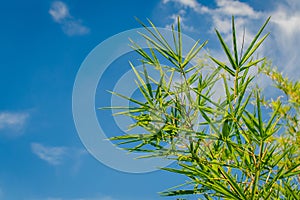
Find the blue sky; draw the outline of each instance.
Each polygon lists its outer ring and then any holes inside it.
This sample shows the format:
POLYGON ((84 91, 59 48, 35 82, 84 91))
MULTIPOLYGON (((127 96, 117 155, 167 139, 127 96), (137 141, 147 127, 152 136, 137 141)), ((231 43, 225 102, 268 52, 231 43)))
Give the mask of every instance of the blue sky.
MULTIPOLYGON (((184 33, 195 39, 209 40, 207 50, 220 58, 224 57, 217 45, 213 29, 218 28, 225 38, 229 39, 231 15, 235 15, 237 27, 240 31, 246 26, 246 37, 251 37, 268 16, 273 16, 266 30, 272 33, 259 53, 269 57, 278 68, 293 79, 299 79, 300 11, 300 0, 263 1, 259 0, 245 0, 241 1, 227 0, 159 0, 145 1, 131 0, 127 1, 65 0, 61 1, 38 0, 18 1, 2 1, 0 8, 0 63, 1 70, 0 78, 0 200, 140 200, 169 199, 158 196, 158 192, 185 181, 183 177, 160 171, 136 174, 121 172, 108 167, 91 156, 79 139, 72 115, 72 92, 75 79, 82 62, 93 48, 106 39, 123 31, 141 27, 134 19, 135 16, 144 21, 148 17, 159 27, 169 27, 174 21, 174 16, 181 15, 184 33)), ((112 67, 101 79, 105 87, 97 89, 98 95, 113 84, 115 72, 112 67)), ((101 124, 111 121, 111 117, 105 115, 98 120, 101 124)), ((114 127, 107 126, 106 132, 115 131, 114 127)), ((127 65, 127 60, 123 58, 119 63, 127 65)), ((261 81, 267 87, 267 82, 261 81)))

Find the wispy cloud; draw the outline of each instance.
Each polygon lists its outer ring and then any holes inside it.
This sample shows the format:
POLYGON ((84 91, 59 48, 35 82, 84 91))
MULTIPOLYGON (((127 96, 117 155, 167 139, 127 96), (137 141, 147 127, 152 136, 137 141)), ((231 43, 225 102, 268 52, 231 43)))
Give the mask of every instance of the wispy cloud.
POLYGON ((189 8, 195 9, 201 5, 195 0, 163 0, 164 5, 165 4, 171 2, 173 2, 181 4, 184 6, 191 7, 189 8))
POLYGON ((51 9, 50 7, 49 13, 52 17, 53 20, 61 25, 64 32, 65 33, 70 36, 77 35, 84 35, 89 33, 90 32, 89 28, 83 25, 81 20, 76 19, 70 14, 68 6, 63 2, 61 1, 56 1, 51 4, 51 9))
POLYGON ((190 8, 195 11, 202 14, 208 13, 211 14, 217 14, 241 16, 247 16, 252 18, 256 18, 259 17, 259 12, 256 11, 250 6, 246 3, 235 0, 215 0, 216 4, 216 8, 210 8, 202 4, 195 0, 162 0, 162 3, 165 4, 172 2, 178 5, 186 8, 190 8))
POLYGON ((67 149, 64 147, 53 147, 45 146, 39 143, 32 143, 31 145, 31 149, 34 154, 35 154, 41 159, 47 162, 52 165, 58 165, 62 164, 63 160, 63 159, 66 155, 66 153, 67 149))
POLYGON ((287 0, 285 4, 277 4, 276 9, 267 14, 272 16, 271 22, 273 26, 271 30, 272 39, 268 44, 273 46, 272 50, 273 60, 275 64, 279 66, 284 73, 293 78, 299 79, 300 73, 299 67, 300 59, 299 55, 300 37, 300 1, 287 0))
POLYGON ((19 136, 23 134, 24 133, 24 129, 29 118, 29 113, 25 112, 0 112, 0 134, 5 134, 5 135, 14 137, 15 136, 19 136))
POLYGON ((66 18, 70 18, 71 17, 69 13, 69 10, 66 4, 62 2, 58 1, 54 2, 53 2, 50 11, 49 9, 49 14, 52 16, 53 20, 59 23, 62 23, 66 18))
POLYGON ((179 6, 180 12, 184 14, 179 16, 183 16, 185 15, 186 8, 192 8, 193 11, 201 15, 205 15, 210 16, 210 19, 212 19, 212 27, 216 28, 220 28, 220 32, 229 32, 231 28, 231 22, 230 20, 232 15, 239 19, 237 25, 242 26, 246 24, 247 18, 252 19, 256 19, 260 17, 262 13, 257 11, 246 3, 234 0, 215 0, 216 4, 216 8, 210 8, 197 2, 196 0, 162 0, 162 3, 165 4, 171 2, 175 3, 179 6))
POLYGON ((163 5, 164 4, 173 3, 179 6, 180 7, 189 8, 197 12, 201 13, 205 13, 209 11, 208 7, 205 6, 199 3, 198 1, 194 0, 162 0, 163 5))
POLYGON ((210 14, 220 14, 232 16, 232 15, 239 16, 244 16, 252 18, 257 18, 260 16, 260 12, 255 11, 251 6, 246 3, 234 0, 216 0, 217 7, 216 9, 212 9, 210 10, 210 14))
POLYGON ((71 163, 70 171, 72 174, 76 174, 79 170, 81 166, 83 156, 88 155, 87 151, 85 149, 79 148, 75 148, 63 146, 50 146, 39 143, 31 143, 31 151, 42 160, 53 166, 57 166, 65 164, 71 163))
POLYGON ((300 12, 292 13, 291 14, 289 8, 279 7, 277 11, 272 13, 272 21, 279 27, 282 32, 288 36, 292 36, 295 34, 299 34, 300 30, 300 12))
POLYGON ((172 25, 175 25, 176 26, 178 22, 177 19, 178 16, 180 16, 180 22, 182 29, 185 29, 183 30, 191 32, 195 31, 195 28, 192 26, 186 25, 185 20, 186 22, 186 20, 185 16, 186 12, 185 10, 180 10, 177 14, 173 14, 168 18, 172 20, 171 23, 166 25, 165 27, 167 28, 171 28, 172 25))

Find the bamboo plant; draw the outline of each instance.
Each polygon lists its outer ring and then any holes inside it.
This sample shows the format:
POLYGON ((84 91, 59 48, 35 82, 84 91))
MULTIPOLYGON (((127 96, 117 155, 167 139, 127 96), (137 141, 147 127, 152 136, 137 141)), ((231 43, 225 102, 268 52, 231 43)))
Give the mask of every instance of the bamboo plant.
POLYGON ((133 119, 134 123, 128 128, 142 127, 145 133, 127 134, 119 135, 110 139, 118 142, 119 146, 131 152, 145 152, 143 158, 152 157, 161 157, 161 159, 172 159, 177 163, 175 168, 161 168, 167 171, 186 176, 188 180, 180 186, 161 192, 161 195, 174 196, 191 195, 195 198, 202 199, 231 199, 242 200, 279 199, 300 199, 300 149, 300 127, 299 123, 300 83, 291 81, 272 68, 264 57, 258 59, 256 52, 269 34, 262 35, 270 18, 263 24, 247 48, 237 42, 234 18, 232 16, 232 44, 227 44, 218 30, 214 31, 228 60, 220 60, 212 55, 208 55, 208 61, 199 62, 199 53, 208 42, 197 41, 187 54, 183 55, 183 48, 181 28, 179 17, 176 27, 172 26, 173 44, 169 43, 150 20, 150 30, 145 23, 140 22, 149 34, 141 34, 149 45, 148 51, 141 48, 138 44, 131 40, 132 46, 141 57, 141 61, 144 66, 143 71, 138 71, 132 63, 131 66, 136 76, 136 81, 140 93, 143 97, 143 101, 112 92, 113 94, 131 101, 130 107, 109 107, 109 109, 118 109, 117 115, 124 115, 133 119), (255 81, 255 76, 249 72, 252 68, 272 79, 275 85, 286 98, 280 97, 266 98, 255 81), (155 79, 148 74, 149 66, 158 71, 160 75, 159 79, 155 79), (216 89, 220 84, 223 88, 224 95, 217 99, 215 95, 216 89))

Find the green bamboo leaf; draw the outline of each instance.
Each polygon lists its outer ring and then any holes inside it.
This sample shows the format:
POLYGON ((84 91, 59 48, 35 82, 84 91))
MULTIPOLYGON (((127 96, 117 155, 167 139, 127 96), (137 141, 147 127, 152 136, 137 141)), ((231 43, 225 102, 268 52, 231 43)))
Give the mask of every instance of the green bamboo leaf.
POLYGON ((239 197, 241 199, 242 199, 246 200, 247 198, 244 193, 242 188, 239 187, 239 186, 233 178, 228 174, 220 167, 219 166, 219 171, 223 176, 231 187, 239 197))
POLYGON ((267 193, 264 197, 264 199, 270 199, 270 197, 274 192, 272 187, 269 192, 270 193, 267 193))
POLYGON ((209 41, 206 41, 199 46, 198 47, 200 40, 198 40, 191 49, 186 56, 182 65, 182 68, 186 68, 184 67, 197 55, 200 51, 208 42, 209 41))
MULTIPOLYGON (((178 190, 176 191, 170 191, 159 193, 163 196, 172 196, 187 195, 196 194, 198 193, 194 190, 178 190)), ((176 199, 179 200, 185 200, 183 199, 176 199)))
POLYGON ((149 110, 149 108, 145 108, 141 107, 141 108, 134 109, 122 111, 114 113, 113 112, 113 116, 124 115, 126 115, 130 117, 132 113, 139 113, 144 112, 149 110))
POLYGON ((140 75, 139 73, 131 62, 129 62, 129 63, 131 67, 134 72, 135 76, 137 77, 140 84, 146 89, 147 89, 146 83, 145 83, 143 79, 140 75))
MULTIPOLYGON (((142 140, 140 139, 134 139, 130 140, 126 139, 126 141, 120 142, 119 142, 116 144, 120 146, 121 145, 133 143, 139 142, 142 140)), ((117 140, 116 138, 115 140, 117 140)))
POLYGON ((236 109, 236 113, 235 114, 237 121, 239 121, 246 109, 247 105, 248 105, 252 95, 252 93, 250 93, 242 105, 238 105, 236 109))
POLYGON ((109 107, 101 107, 97 109, 102 110, 125 110, 123 109, 130 111, 128 110, 136 109, 140 109, 138 107, 134 107, 124 106, 111 106, 109 107))
POLYGON ((137 82, 139 81, 135 81, 137 86, 138 86, 138 88, 143 96, 147 101, 150 106, 153 107, 154 107, 154 105, 153 101, 151 97, 144 88, 144 87, 148 87, 146 86, 142 86, 137 82))
POLYGON ((284 165, 280 168, 279 169, 276 174, 267 185, 265 188, 268 190, 269 190, 273 187, 274 183, 278 181, 282 175, 282 173, 285 167, 285 165, 284 165))
MULTIPOLYGON (((181 29, 180 18, 178 15, 177 20, 177 25, 178 41, 178 51, 179 49, 178 54, 178 58, 179 56, 178 61, 179 62, 181 66, 182 62, 182 40, 181 29)), ((181 68, 183 68, 182 65, 181 68)))
MULTIPOLYGON (((129 38, 130 41, 132 45, 131 44, 131 48, 132 48, 139 54, 144 58, 146 59, 148 64, 152 65, 156 65, 156 61, 151 58, 140 46, 131 39, 129 38)), ((148 45, 151 51, 151 46, 149 46, 150 44, 148 45)))
POLYGON ((288 190, 288 192, 290 195, 291 196, 296 200, 300 199, 300 197, 299 190, 295 190, 297 191, 293 190, 287 183, 284 185, 288 190))
POLYGON ((165 38, 160 32, 157 28, 152 22, 152 21, 148 19, 148 21, 154 30, 155 30, 156 34, 153 34, 157 37, 155 38, 159 40, 157 41, 161 41, 159 42, 165 46, 166 49, 167 47, 168 51, 173 52, 174 55, 176 55, 171 47, 165 38), (157 38, 159 37, 160 39, 157 38))
MULTIPOLYGON (((140 75, 138 71, 136 69, 130 61, 130 65, 135 74, 138 79, 138 81, 135 81, 139 89, 149 104, 150 105, 153 107, 154 106, 152 98, 153 96, 151 87, 149 91, 150 83, 148 85, 148 83, 146 84, 143 79, 140 75)), ((148 77, 147 74, 147 73, 144 75, 148 77)), ((144 67, 144 72, 146 72, 145 70, 145 68, 144 67)))
POLYGON ((228 104, 230 109, 230 113, 233 113, 234 109, 232 104, 232 100, 231 96, 227 82, 226 78, 223 76, 224 89, 225 89, 227 104, 228 104))
POLYGON ((109 91, 107 92, 110 92, 112 94, 128 100, 139 105, 150 108, 149 106, 144 103, 132 98, 126 96, 115 92, 109 91))
POLYGON ((263 58, 253 61, 251 61, 246 65, 240 68, 240 72, 249 68, 255 65, 256 65, 261 62, 265 60, 265 58, 263 58))
POLYGON ((273 113, 266 126, 265 131, 267 132, 271 131, 270 132, 272 131, 274 126, 272 126, 272 124, 276 126, 278 122, 277 123, 273 123, 276 116, 278 116, 280 108, 281 108, 281 102, 277 107, 275 111, 273 111, 273 113))
MULTIPOLYGON (((148 21, 153 29, 154 29, 155 33, 149 29, 149 27, 145 25, 142 21, 137 18, 136 19, 150 34, 151 35, 162 45, 170 52, 173 52, 172 48, 170 46, 163 36, 162 35, 158 30, 154 24, 148 19, 148 21)), ((174 54, 175 56, 177 55, 175 54, 174 54)))
POLYGON ((268 37, 269 33, 265 35, 264 35, 262 39, 261 38, 253 48, 252 46, 252 49, 246 54, 245 55, 243 58, 245 60, 241 60, 243 61, 239 64, 242 66, 253 54, 258 48, 267 37, 268 37))
MULTIPOLYGON (((207 200, 213 200, 213 197, 212 199, 209 195, 208 197, 208 194, 204 194, 204 196, 206 199, 207 200)), ((199 198, 198 200, 200 200, 199 198)))
POLYGON ((254 136, 257 142, 258 140, 259 142, 259 135, 254 127, 254 125, 253 121, 248 118, 244 115, 242 115, 242 118, 246 126, 249 130, 254 136))
POLYGON ((262 115, 261 111, 260 100, 260 95, 258 91, 256 93, 256 101, 257 107, 258 121, 258 125, 259 131, 261 138, 264 138, 265 134, 265 131, 263 127, 262 115))
POLYGON ((179 64, 177 62, 178 59, 176 54, 171 50, 171 51, 163 47, 148 36, 144 34, 139 32, 139 34, 152 44, 153 44, 155 48, 160 54, 166 58, 173 64, 177 67, 180 68, 179 64))
POLYGON ((298 163, 296 164, 288 170, 282 175, 283 176, 279 178, 286 178, 292 176, 294 176, 300 174, 300 170, 292 171, 296 169, 300 166, 300 163, 298 163))
POLYGON ((228 137, 230 132, 229 121, 228 119, 225 119, 224 123, 223 121, 222 132, 222 138, 224 138, 224 140, 227 140, 228 137))
POLYGON ((187 74, 191 72, 194 73, 200 73, 198 72, 202 69, 200 68, 199 70, 199 66, 195 65, 196 66, 193 66, 185 70, 184 73, 187 74), (193 72, 193 70, 196 70, 196 72, 193 72))
POLYGON ((232 31, 233 45, 234 49, 235 61, 235 65, 238 69, 240 67, 239 65, 238 56, 237 45, 236 32, 235 27, 234 16, 232 16, 232 31))
MULTIPOLYGON (((219 109, 227 113, 226 109, 221 105, 223 104, 219 104, 215 102, 210 98, 203 94, 200 93, 200 91, 199 93, 197 89, 193 89, 194 92, 202 98, 209 102, 210 103, 215 106, 219 109)), ((200 104, 198 108, 200 109, 202 108, 200 104)))
POLYGON ((150 83, 149 78, 146 67, 145 66, 144 64, 143 66, 144 72, 144 76, 146 80, 146 84, 148 91, 148 92, 151 97, 152 99, 153 97, 152 87, 150 83))
MULTIPOLYGON (((132 148, 124 148, 129 152, 131 152, 139 150, 144 150, 140 148, 144 147, 143 146, 147 145, 148 142, 143 142, 139 144, 132 148)), ((151 152, 151 150, 147 149, 147 150, 151 152)))
POLYGON ((176 37, 175 28, 174 30, 174 25, 171 26, 171 27, 173 39, 173 43, 175 47, 176 53, 178 56, 179 54, 179 50, 178 43, 176 37))
POLYGON ((264 160, 263 163, 265 166, 270 166, 271 162, 273 157, 275 157, 274 155, 275 149, 276 151, 279 146, 279 144, 276 144, 278 145, 274 145, 270 150, 269 148, 266 156, 263 160, 264 160))
POLYGON ((152 137, 151 134, 125 134, 127 135, 115 136, 108 139, 113 140, 121 140, 136 139, 142 139, 140 140, 146 139, 152 137))
POLYGON ((209 188, 210 189, 214 190, 220 193, 222 197, 234 200, 240 200, 239 196, 238 196, 225 186, 221 183, 214 181, 216 182, 210 183, 212 182, 207 182, 199 181, 198 183, 203 185, 209 188))
POLYGON ((214 124, 208 116, 207 116, 205 112, 204 113, 201 109, 199 110, 204 119, 205 119, 212 128, 218 135, 219 136, 221 136, 221 132, 216 128, 215 123, 214 124))
POLYGON ((152 46, 151 45, 149 41, 145 41, 147 42, 148 49, 149 49, 153 59, 154 59, 154 65, 155 67, 159 65, 160 65, 159 61, 154 51, 152 46))
MULTIPOLYGON (((256 45, 257 46, 255 50, 253 52, 253 47, 255 44, 257 40, 261 34, 263 30, 264 30, 270 19, 270 17, 269 17, 260 29, 252 41, 250 45, 244 54, 241 60, 240 61, 239 66, 242 66, 254 52, 258 47, 260 44, 258 46, 256 45), (252 54, 251 52, 252 50, 252 54)), ((261 42, 265 39, 262 39, 260 43, 263 43, 261 42)), ((268 37, 267 36, 266 34, 264 38, 268 37)))
POLYGON ((223 49, 225 51, 226 55, 232 66, 235 71, 238 67, 236 64, 236 63, 228 47, 224 41, 221 35, 218 30, 215 30, 216 33, 223 49))
POLYGON ((226 71, 230 74, 230 75, 235 76, 235 72, 232 70, 227 66, 226 65, 226 64, 221 62, 214 58, 210 56, 209 57, 217 64, 219 64, 217 65, 221 67, 226 71))
POLYGON ((167 168, 160 168, 163 170, 179 174, 182 174, 190 176, 195 176, 197 175, 196 171, 189 171, 181 169, 167 168))
POLYGON ((277 166, 278 163, 285 158, 285 156, 289 153, 290 149, 286 149, 283 153, 281 151, 278 158, 276 157, 278 156, 274 157, 278 159, 274 159, 274 164, 273 162, 271 166, 273 167, 277 166))
POLYGON ((252 96, 252 92, 249 93, 246 99, 242 105, 241 104, 243 100, 246 93, 246 91, 249 85, 254 78, 255 77, 248 77, 246 81, 244 78, 246 77, 247 72, 243 74, 242 80, 242 84, 240 86, 238 97, 238 99, 234 114, 235 117, 236 115, 237 120, 239 120, 242 114, 246 108, 247 104, 248 106, 249 101, 252 96))
POLYGON ((251 121, 252 126, 255 130, 256 127, 256 133, 260 134, 260 132, 259 119, 257 119, 257 117, 252 114, 247 110, 244 111, 244 112, 251 121))
POLYGON ((259 180, 260 172, 260 171, 256 169, 254 180, 252 185, 251 200, 254 200, 255 198, 256 192, 257 194, 259 180))
POLYGON ((197 81, 199 74, 196 72, 194 73, 189 77, 187 81, 188 85, 193 85, 191 84, 195 83, 195 81, 197 81))

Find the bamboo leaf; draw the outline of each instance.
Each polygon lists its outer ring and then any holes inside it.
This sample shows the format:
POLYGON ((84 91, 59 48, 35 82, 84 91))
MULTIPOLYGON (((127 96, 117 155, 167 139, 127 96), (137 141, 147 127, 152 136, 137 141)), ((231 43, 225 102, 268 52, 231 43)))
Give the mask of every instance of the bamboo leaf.
MULTIPOLYGON (((178 15, 177 21, 177 25, 178 41, 178 51, 179 49, 178 54, 178 61, 180 64, 181 66, 182 60, 182 41, 181 28, 180 19, 178 15)), ((182 65, 181 68, 183 68, 182 65)))
POLYGON ((236 32, 235 27, 234 16, 232 16, 232 32, 233 44, 234 50, 235 60, 235 64, 236 68, 239 68, 238 53, 237 49, 236 32))
POLYGON ((219 171, 223 176, 229 184, 231 187, 239 197, 241 199, 247 200, 245 199, 247 199, 243 191, 232 177, 228 174, 220 167, 219 168, 218 167, 219 171))
POLYGON ((267 37, 268 37, 269 33, 265 35, 264 35, 262 39, 258 41, 256 45, 253 47, 252 48, 243 58, 245 60, 241 60, 243 61, 239 64, 242 65, 253 55, 253 54, 258 48, 267 37))
POLYGON ((239 67, 236 64, 236 63, 228 47, 224 41, 220 33, 218 32, 220 31, 215 30, 216 33, 223 49, 225 52, 227 57, 231 64, 234 70, 235 68, 235 70, 239 67))
POLYGON ((211 59, 217 64, 230 74, 230 75, 235 76, 235 72, 228 67, 227 68, 226 64, 221 62, 214 58, 210 56, 211 59))
MULTIPOLYGON (((244 55, 240 61, 239 67, 240 66, 242 66, 254 52, 256 50, 260 44, 256 47, 256 49, 254 47, 254 51, 253 48, 253 47, 258 39, 262 32, 263 31, 270 20, 270 17, 269 17, 260 29, 252 41, 250 45, 244 54, 244 55)), ((264 38, 264 39, 261 40, 261 44, 262 42, 267 36, 266 34, 264 38)))
POLYGON ((152 99, 153 97, 152 87, 150 83, 149 78, 146 67, 144 66, 146 65, 143 65, 145 80, 146 78, 146 84, 148 91, 148 92, 151 97, 152 99))
POLYGON ((145 107, 150 107, 148 106, 144 103, 132 98, 126 96, 115 92, 109 91, 107 92, 110 92, 112 94, 128 100, 132 102, 145 107))
POLYGON ((250 61, 246 66, 241 67, 240 72, 249 68, 255 65, 256 65, 261 62, 265 60, 265 58, 262 58, 254 61, 250 61))

